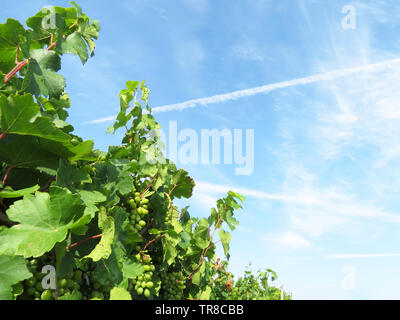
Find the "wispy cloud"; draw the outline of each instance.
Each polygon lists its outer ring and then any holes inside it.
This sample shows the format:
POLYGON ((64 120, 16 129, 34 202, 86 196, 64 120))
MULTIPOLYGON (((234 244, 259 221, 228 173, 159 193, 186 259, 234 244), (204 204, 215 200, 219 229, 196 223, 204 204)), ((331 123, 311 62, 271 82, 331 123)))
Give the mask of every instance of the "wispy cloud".
POLYGON ((246 197, 250 197, 261 200, 266 200, 279 201, 291 207, 287 208, 293 223, 297 228, 308 232, 313 235, 319 235, 324 227, 331 224, 334 220, 341 222, 354 218, 368 218, 393 223, 400 223, 400 215, 394 214, 381 209, 364 201, 359 201, 350 195, 344 190, 332 187, 313 187, 308 184, 299 189, 297 184, 295 189, 290 192, 283 194, 272 194, 257 190, 233 186, 222 185, 205 182, 196 182, 195 191, 200 193, 211 194, 224 194, 231 190, 240 193, 246 197))
POLYGON ((400 253, 382 253, 364 254, 360 254, 356 253, 354 254, 330 254, 325 256, 326 259, 362 259, 381 258, 400 257, 400 253))
POLYGON ((274 245, 278 244, 279 245, 290 248, 291 249, 301 249, 308 248, 312 246, 311 242, 301 235, 291 231, 286 232, 277 234, 266 234, 261 237, 261 241, 269 245, 271 244, 274 245))
MULTIPOLYGON (((190 100, 179 103, 151 108, 153 113, 165 112, 179 110, 183 110, 189 108, 193 108, 197 106, 205 106, 211 104, 222 102, 229 101, 251 96, 258 94, 271 92, 275 90, 298 86, 310 84, 323 81, 335 80, 335 79, 361 73, 375 72, 387 69, 400 64, 400 59, 392 59, 377 63, 365 65, 353 68, 341 69, 328 72, 281 82, 266 85, 232 92, 224 94, 220 94, 208 97, 190 100)), ((103 118, 84 122, 84 124, 91 124, 111 121, 115 119, 115 116, 111 116, 103 118)), ((195 60, 202 59, 202 56, 196 55, 195 60)), ((180 59, 180 63, 184 63, 184 61, 180 59)))

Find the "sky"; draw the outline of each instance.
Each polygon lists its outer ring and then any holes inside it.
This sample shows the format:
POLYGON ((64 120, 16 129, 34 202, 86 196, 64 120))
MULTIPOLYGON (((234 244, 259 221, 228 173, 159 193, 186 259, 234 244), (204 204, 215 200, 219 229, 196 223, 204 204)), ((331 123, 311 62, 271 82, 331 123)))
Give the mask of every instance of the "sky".
MULTIPOLYGON (((241 133, 242 144, 235 140, 231 147, 242 156, 255 147, 249 172, 237 175, 240 162, 235 158, 232 164, 224 163, 222 141, 220 162, 215 164, 177 162, 177 166, 188 171, 196 182, 192 199, 178 201, 181 206, 190 205, 190 215, 206 218, 217 200, 229 190, 240 192, 246 199, 237 215, 240 225, 232 234, 230 268, 237 278, 248 267, 254 271, 270 268, 278 273, 277 285, 292 293, 293 299, 399 299, 400 229, 400 148, 398 144, 400 140, 400 42, 397 37, 400 21, 400 8, 394 1, 376 0, 351 1, 343 0, 251 0, 177 0, 77 1, 87 15, 100 21, 101 30, 94 57, 83 66, 77 56, 63 56, 61 73, 67 78, 67 89, 72 101, 69 122, 74 125, 75 133, 86 139, 94 140, 96 148, 107 151, 108 146, 120 144, 123 132, 105 134, 119 110, 118 94, 128 80, 145 80, 151 92, 149 102, 158 121, 169 137, 172 122, 183 139, 178 142, 179 151, 184 148, 186 135, 200 139, 202 129, 215 129, 241 133), (254 139, 246 140, 246 131, 254 133, 254 139)), ((68 6, 68 1, 21 0, 17 8, 11 1, 0 0, 0 24, 10 17, 23 21, 45 6, 68 6)))

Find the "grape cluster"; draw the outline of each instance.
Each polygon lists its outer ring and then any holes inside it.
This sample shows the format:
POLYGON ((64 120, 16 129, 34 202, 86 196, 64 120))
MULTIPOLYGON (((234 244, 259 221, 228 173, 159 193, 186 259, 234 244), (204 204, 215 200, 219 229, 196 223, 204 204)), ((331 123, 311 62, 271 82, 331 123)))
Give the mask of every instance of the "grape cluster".
POLYGON ((28 265, 28 269, 34 276, 22 282, 23 293, 17 298, 23 300, 48 300, 55 299, 56 296, 61 297, 74 291, 79 291, 82 283, 82 272, 79 270, 72 272, 64 277, 57 279, 57 283, 55 285, 57 289, 43 288, 42 282, 45 281, 45 287, 52 282, 50 279, 44 279, 48 274, 46 271, 42 272, 44 266, 48 265, 52 267, 53 261, 49 256, 45 255, 41 257, 30 259, 28 265))
POLYGON ((140 192, 137 192, 134 186, 131 194, 131 198, 128 200, 127 204, 130 210, 129 219, 130 225, 129 223, 128 230, 131 231, 136 231, 138 232, 142 230, 142 228, 146 226, 145 216, 149 215, 149 209, 148 207, 149 199, 142 197, 140 197, 140 192))
POLYGON ((185 279, 183 275, 179 272, 161 272, 160 275, 162 283, 160 294, 160 299, 173 300, 181 300, 183 296, 183 292, 186 287, 185 284, 185 279))
POLYGON ((129 284, 128 290, 135 290, 137 295, 139 296, 143 295, 145 298, 149 298, 151 294, 151 290, 154 286, 153 277, 153 272, 155 271, 155 267, 152 263, 151 257, 147 254, 147 250, 136 255, 137 260, 141 262, 144 269, 144 273, 137 277, 137 278, 130 281, 129 284))

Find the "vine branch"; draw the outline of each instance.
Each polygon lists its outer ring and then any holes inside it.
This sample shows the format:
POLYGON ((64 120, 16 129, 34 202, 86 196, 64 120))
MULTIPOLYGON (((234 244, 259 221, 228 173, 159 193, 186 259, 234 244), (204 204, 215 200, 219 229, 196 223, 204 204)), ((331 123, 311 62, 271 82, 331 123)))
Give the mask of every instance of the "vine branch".
POLYGON ((80 244, 92 239, 99 238, 103 235, 101 234, 97 234, 99 235, 95 235, 82 240, 72 244, 65 249, 69 250, 74 247, 80 244))
POLYGON ((14 166, 12 166, 8 167, 8 168, 2 181, 3 186, 5 185, 9 174, 13 167, 14 166))

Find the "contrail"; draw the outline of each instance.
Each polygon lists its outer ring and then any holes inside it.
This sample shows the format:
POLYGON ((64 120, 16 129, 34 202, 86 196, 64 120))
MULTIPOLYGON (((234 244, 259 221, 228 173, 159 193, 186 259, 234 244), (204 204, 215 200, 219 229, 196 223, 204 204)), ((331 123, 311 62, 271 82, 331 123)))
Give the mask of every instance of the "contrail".
POLYGON ((353 259, 372 258, 381 258, 400 257, 400 253, 385 253, 381 254, 377 253, 379 254, 333 254, 325 256, 325 258, 330 259, 353 259))
MULTIPOLYGON (((387 69, 395 65, 400 64, 400 58, 389 60, 373 64, 365 65, 358 67, 345 69, 341 69, 305 77, 266 85, 232 92, 224 94, 220 94, 208 97, 190 100, 179 103, 151 108, 153 113, 181 110, 198 106, 203 106, 215 103, 234 100, 262 93, 267 93, 279 89, 314 83, 322 81, 326 81, 333 80, 338 78, 360 73, 375 72, 387 69)), ((104 118, 85 122, 84 124, 98 123, 113 120, 117 117, 114 116, 104 118)))

